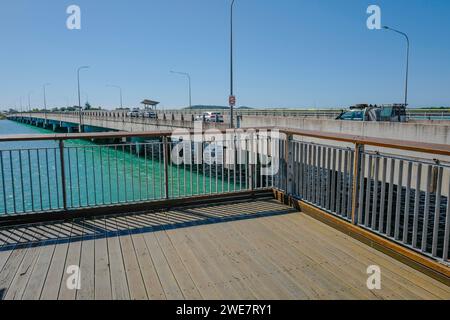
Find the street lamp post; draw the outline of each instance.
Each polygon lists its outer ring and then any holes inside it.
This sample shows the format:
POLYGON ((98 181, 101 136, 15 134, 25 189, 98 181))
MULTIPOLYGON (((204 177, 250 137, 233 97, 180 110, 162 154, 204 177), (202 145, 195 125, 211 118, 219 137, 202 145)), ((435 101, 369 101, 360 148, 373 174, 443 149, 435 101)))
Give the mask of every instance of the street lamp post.
POLYGON ((191 77, 189 73, 175 71, 171 71, 171 73, 176 74, 182 75, 187 77, 188 81, 189 99, 189 108, 193 107, 192 106, 192 100, 191 83, 191 77))
POLYGON ((123 101, 122 88, 120 86, 114 85, 107 85, 107 87, 110 87, 119 89, 120 95, 120 106, 122 110, 123 108, 123 101))
POLYGON ((233 130, 234 126, 234 111, 235 101, 234 93, 233 72, 233 9, 235 1, 236 0, 232 0, 231 5, 230 26, 230 79, 230 95, 229 99, 230 113, 230 126, 233 130))
POLYGON ((401 35, 405 37, 407 44, 406 66, 406 71, 405 90, 405 108, 408 104, 408 92, 409 72, 409 61, 410 45, 410 41, 408 35, 405 33, 387 26, 382 27, 386 30, 392 31, 401 35))
POLYGON ((44 105, 44 113, 45 117, 44 126, 46 126, 47 122, 47 108, 46 91, 46 87, 50 85, 50 83, 47 83, 43 85, 43 89, 44 105))
POLYGON ((80 134, 83 130, 82 123, 82 112, 81 99, 80 94, 81 96, 80 85, 80 71, 83 69, 87 69, 90 67, 88 66, 81 66, 83 67, 79 67, 77 71, 78 90, 78 98, 79 106, 78 104, 79 110, 79 132, 80 134))
POLYGON ((29 92, 28 95, 28 110, 30 118, 31 118, 31 92, 29 92))

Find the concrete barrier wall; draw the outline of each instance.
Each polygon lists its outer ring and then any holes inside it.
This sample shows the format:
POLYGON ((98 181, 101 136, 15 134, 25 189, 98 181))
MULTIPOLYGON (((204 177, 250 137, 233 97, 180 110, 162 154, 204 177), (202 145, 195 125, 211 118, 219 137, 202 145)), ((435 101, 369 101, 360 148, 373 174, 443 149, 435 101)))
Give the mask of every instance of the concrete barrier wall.
POLYGON ((368 137, 388 138, 442 144, 450 144, 450 126, 444 123, 434 124, 426 124, 422 122, 401 123, 385 122, 371 122, 349 121, 344 121, 325 119, 297 118, 253 116, 243 116, 241 123, 242 128, 254 127, 275 126, 286 128, 291 128, 326 132, 350 134, 368 137))

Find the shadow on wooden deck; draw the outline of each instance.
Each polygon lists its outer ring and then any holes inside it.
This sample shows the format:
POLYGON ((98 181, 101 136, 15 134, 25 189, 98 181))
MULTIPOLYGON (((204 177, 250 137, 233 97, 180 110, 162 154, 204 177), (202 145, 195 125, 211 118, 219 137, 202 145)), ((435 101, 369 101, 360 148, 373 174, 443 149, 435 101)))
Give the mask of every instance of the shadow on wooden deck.
POLYGON ((273 200, 259 201, 250 200, 233 203, 234 208, 230 208, 230 204, 209 205, 181 208, 156 212, 152 211, 140 212, 87 219, 73 220, 69 221, 27 225, 0 229, 0 251, 5 251, 33 246, 42 246, 113 237, 131 234, 136 234, 183 228, 194 226, 215 224, 234 221, 289 214, 298 211, 290 208, 280 210, 279 205, 273 207, 273 200), (251 202, 251 209, 248 208, 251 202))

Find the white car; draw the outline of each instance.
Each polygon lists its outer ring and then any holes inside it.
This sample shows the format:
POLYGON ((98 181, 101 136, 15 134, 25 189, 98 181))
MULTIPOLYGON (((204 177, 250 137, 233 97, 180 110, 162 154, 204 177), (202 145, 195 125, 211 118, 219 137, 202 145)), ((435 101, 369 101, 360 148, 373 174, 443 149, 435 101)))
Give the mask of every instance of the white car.
POLYGON ((206 112, 201 115, 196 116, 195 119, 196 120, 200 120, 206 122, 217 122, 222 123, 224 122, 224 118, 222 114, 218 112, 206 112))

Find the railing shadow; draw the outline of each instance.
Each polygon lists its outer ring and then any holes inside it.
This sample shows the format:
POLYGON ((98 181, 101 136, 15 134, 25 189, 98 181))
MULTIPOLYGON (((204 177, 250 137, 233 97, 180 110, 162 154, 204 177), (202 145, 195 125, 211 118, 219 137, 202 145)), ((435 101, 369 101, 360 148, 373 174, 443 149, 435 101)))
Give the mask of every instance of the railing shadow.
POLYGON ((271 200, 266 201, 262 200, 254 201, 250 200, 231 204, 206 205, 154 212, 140 212, 123 215, 118 215, 89 219, 21 226, 10 228, 0 229, 0 251, 6 251, 21 248, 52 245, 130 235, 185 228, 195 226, 206 225, 253 219, 272 216, 289 214, 298 211, 291 208, 283 207, 271 200))

